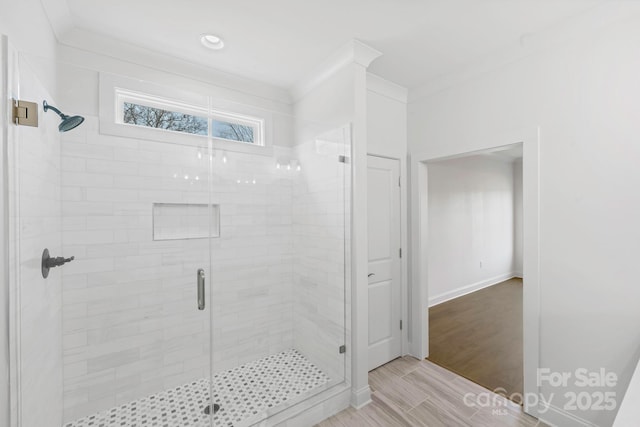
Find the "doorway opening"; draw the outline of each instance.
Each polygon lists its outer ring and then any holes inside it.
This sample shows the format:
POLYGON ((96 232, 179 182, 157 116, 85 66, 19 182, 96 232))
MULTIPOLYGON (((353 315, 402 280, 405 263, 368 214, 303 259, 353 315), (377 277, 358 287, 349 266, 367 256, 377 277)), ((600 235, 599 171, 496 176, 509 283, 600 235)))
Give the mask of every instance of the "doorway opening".
POLYGON ((522 257, 523 253, 522 164, 522 144, 514 144, 450 159, 439 159, 428 162, 428 227, 430 249, 427 255, 429 292, 429 360, 490 390, 505 395, 517 403, 522 403, 523 390, 523 278, 522 257))
MULTIPOLYGON (((484 154, 488 151, 505 151, 520 145, 522 150, 522 272, 523 279, 522 292, 522 374, 523 408, 524 412, 535 417, 540 417, 540 394, 537 382, 537 371, 539 367, 540 283, 539 271, 540 245, 539 231, 540 179, 540 128, 519 128, 501 132, 493 132, 486 135, 474 135, 470 139, 452 141, 448 144, 433 145, 429 151, 411 154, 411 218, 410 222, 411 252, 410 262, 412 274, 409 290, 409 353, 420 359, 430 357, 429 334, 429 303, 433 301, 434 293, 429 272, 432 268, 429 255, 435 250, 429 231, 429 170, 438 161, 462 158, 474 155, 484 154)), ((479 329, 477 324, 466 332, 472 334, 479 329)))

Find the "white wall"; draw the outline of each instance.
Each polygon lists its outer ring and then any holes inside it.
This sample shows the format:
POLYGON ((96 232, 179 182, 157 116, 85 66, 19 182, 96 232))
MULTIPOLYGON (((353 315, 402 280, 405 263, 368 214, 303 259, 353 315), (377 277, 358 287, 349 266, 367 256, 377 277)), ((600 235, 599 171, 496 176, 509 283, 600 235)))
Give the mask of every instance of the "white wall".
POLYGON ((407 148, 407 89, 368 73, 367 78, 367 150, 368 154, 395 158, 401 160, 401 166, 404 170, 407 148))
POLYGON ((429 243, 428 262, 429 304, 433 305, 505 280, 513 276, 514 246, 514 172, 512 163, 489 156, 471 156, 428 163, 428 222, 429 243))
MULTIPOLYGON (((534 129, 540 124, 540 277, 541 285, 540 364, 554 371, 573 372, 578 366, 593 370, 604 368, 617 374, 620 379, 614 389, 620 401, 633 370, 640 345, 640 290, 636 265, 640 254, 640 195, 636 184, 640 182, 637 104, 640 94, 640 57, 636 54, 640 40, 640 17, 628 16, 623 21, 549 52, 535 55, 460 83, 448 89, 411 103, 409 109, 409 149, 411 153, 442 150, 466 152, 479 140, 491 140, 493 135, 516 129, 534 129)), ((547 395, 555 393, 553 405, 559 409, 544 415, 556 424, 565 425, 570 422, 561 409, 564 405, 563 389, 543 384, 541 391, 547 395)), ((610 426, 616 411, 585 411, 571 413, 597 425, 610 426)), ((568 387, 577 393, 585 389, 568 387)))
POLYGON ((3 12, 0 16, 0 33, 8 36, 12 44, 17 47, 20 51, 51 58, 55 57, 55 52, 56 40, 52 29, 39 0, 26 0, 18 2, 14 2, 9 0, 0 0, 0 8, 3 12))
POLYGON ((514 231, 513 248, 514 246, 513 266, 512 270, 517 277, 522 277, 523 267, 523 164, 522 159, 517 159, 513 162, 514 194, 514 223, 514 231))
MULTIPOLYGON (((27 0, 16 2, 9 0, 0 0, 0 33, 8 36, 9 42, 21 54, 52 61, 57 58, 57 42, 46 14, 39 0, 27 0)), ((57 98, 56 85, 56 73, 52 62, 46 65, 37 67, 34 72, 53 97, 57 98)))
POLYGON ((295 120, 294 131, 295 141, 299 143, 305 141, 313 139, 317 136, 349 124, 353 120, 354 112, 354 75, 352 67, 346 66, 339 70, 316 86, 293 104, 293 109, 295 120))

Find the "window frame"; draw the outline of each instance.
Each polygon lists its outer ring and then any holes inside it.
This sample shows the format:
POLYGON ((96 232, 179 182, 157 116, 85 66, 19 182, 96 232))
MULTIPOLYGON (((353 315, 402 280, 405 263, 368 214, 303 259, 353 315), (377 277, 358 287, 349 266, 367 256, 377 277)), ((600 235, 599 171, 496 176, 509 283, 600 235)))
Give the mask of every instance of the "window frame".
POLYGON ((101 134, 195 146, 201 146, 204 141, 210 140, 214 149, 218 149, 255 154, 272 155, 273 151, 269 130, 272 122, 271 114, 261 109, 230 101, 220 100, 208 95, 201 95, 142 81, 104 73, 100 73, 99 121, 101 134), (125 102, 201 117, 208 121, 207 135, 201 135, 184 132, 132 124, 124 122, 124 106, 125 102), (250 126, 254 129, 254 142, 247 142, 213 136, 213 120, 250 126))
POLYGON ((206 109, 199 108, 196 106, 185 105, 174 100, 166 99, 162 99, 120 88, 115 88, 115 105, 116 109, 115 122, 122 125, 130 126, 175 133, 179 134, 207 137, 210 130, 210 121, 207 115, 206 109), (186 114, 207 120, 207 134, 203 135, 187 132, 179 131, 129 123, 124 122, 124 104, 127 103, 152 108, 165 110, 174 113, 179 113, 186 114))

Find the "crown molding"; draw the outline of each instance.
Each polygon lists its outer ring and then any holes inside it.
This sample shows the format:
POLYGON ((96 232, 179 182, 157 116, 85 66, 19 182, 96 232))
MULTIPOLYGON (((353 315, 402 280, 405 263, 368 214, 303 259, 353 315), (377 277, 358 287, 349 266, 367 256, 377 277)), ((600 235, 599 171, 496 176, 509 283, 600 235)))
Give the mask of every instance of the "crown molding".
POLYGON ((373 61, 379 57, 383 55, 383 53, 375 49, 356 39, 352 39, 346 46, 351 46, 353 53, 353 62, 354 62, 366 68, 368 68, 373 61))
POLYGON ((367 89, 370 91, 402 103, 406 104, 408 99, 408 89, 402 86, 371 73, 367 73, 367 89))
POLYGON ((324 61, 304 78, 291 88, 291 93, 294 101, 299 100, 312 90, 344 67, 352 63, 360 65, 366 69, 374 60, 382 55, 381 52, 355 39, 353 39, 341 47, 324 61))

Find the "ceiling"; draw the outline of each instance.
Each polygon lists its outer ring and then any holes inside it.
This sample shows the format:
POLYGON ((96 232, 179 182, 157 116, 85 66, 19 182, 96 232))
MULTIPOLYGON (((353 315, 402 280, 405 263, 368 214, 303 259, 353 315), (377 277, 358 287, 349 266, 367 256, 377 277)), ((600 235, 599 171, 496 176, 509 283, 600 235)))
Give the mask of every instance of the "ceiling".
POLYGON ((66 14, 67 27, 55 28, 61 20, 51 19, 60 40, 71 45, 84 33, 95 33, 222 71, 232 73, 289 89, 339 48, 352 39, 357 39, 384 53, 370 66, 370 71, 408 88, 414 88, 466 66, 483 57, 511 46, 517 47, 523 37, 540 33, 594 7, 605 0, 272 0, 107 0, 42 0, 45 5, 49 2, 66 3, 66 7, 55 9, 66 14), (224 38, 227 47, 220 51, 210 51, 201 46, 198 36, 203 33, 213 33, 224 38), (74 34, 64 38, 64 33, 74 34))

